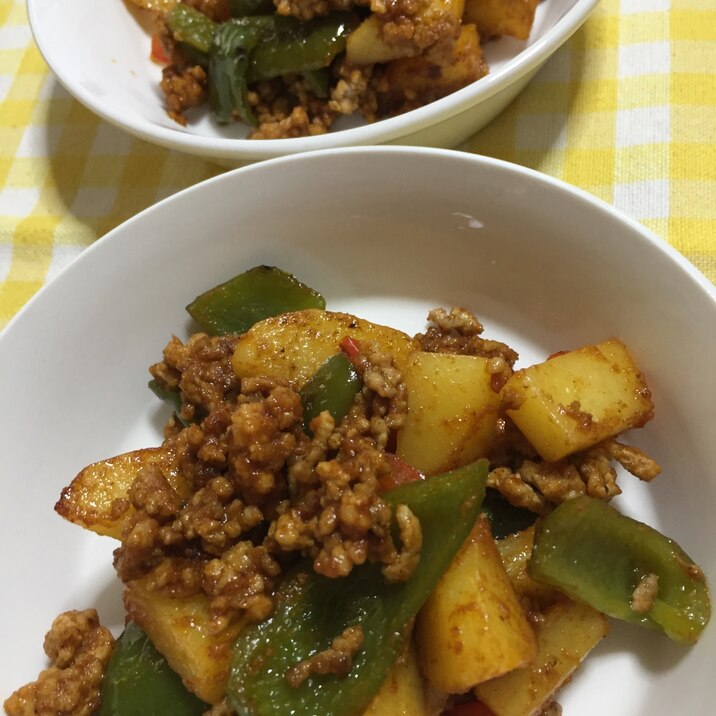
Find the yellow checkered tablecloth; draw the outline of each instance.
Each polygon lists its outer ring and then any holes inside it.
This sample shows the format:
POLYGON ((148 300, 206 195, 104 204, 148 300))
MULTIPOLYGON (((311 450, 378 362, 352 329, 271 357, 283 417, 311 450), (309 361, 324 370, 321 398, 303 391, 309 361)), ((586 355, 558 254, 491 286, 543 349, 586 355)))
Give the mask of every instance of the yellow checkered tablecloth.
MULTIPOLYGON (((572 39, 554 55, 527 88, 500 117, 463 145, 462 149, 519 163, 570 182, 608 201, 663 237, 716 283, 716 0, 605 0, 572 39)), ((94 116, 68 95, 50 73, 31 38, 24 1, 0 0, 0 329, 38 289, 96 239, 126 219, 165 196, 220 172, 216 165, 137 140, 94 116)))

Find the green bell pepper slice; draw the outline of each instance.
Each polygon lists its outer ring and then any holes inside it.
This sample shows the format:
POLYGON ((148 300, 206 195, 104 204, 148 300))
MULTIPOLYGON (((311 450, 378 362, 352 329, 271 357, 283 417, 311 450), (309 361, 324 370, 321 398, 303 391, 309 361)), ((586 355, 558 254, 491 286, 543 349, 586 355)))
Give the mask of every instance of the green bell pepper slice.
MULTIPOLYGON (((258 321, 289 311, 295 311, 310 308, 325 309, 325 299, 317 292, 296 279, 293 275, 275 267, 261 265, 253 268, 201 294, 187 306, 187 310, 206 332, 216 336, 245 332, 258 321)), ((317 408, 330 410, 337 422, 345 417, 355 394, 361 387, 355 383, 357 377, 336 361, 315 377, 304 390, 309 412, 317 408)), ((181 423, 186 427, 188 423, 179 417, 182 402, 179 390, 166 390, 154 378, 147 383, 156 396, 170 405, 181 423)))
MULTIPOLYGON (((303 407, 303 423, 305 432, 312 437, 310 422, 324 410, 328 410, 336 424, 340 424, 350 410, 356 395, 361 390, 362 381, 346 356, 342 354, 337 354, 327 359, 300 391, 303 407)), ((181 393, 177 390, 170 390, 160 386, 156 379, 148 381, 148 386, 156 396, 173 408, 176 419, 186 428, 190 422, 180 417, 182 404, 181 393)))
POLYGON ((324 66, 324 68, 313 70, 306 70, 302 73, 305 81, 310 90, 318 97, 323 98, 328 97, 330 85, 331 75, 330 68, 324 66))
POLYGON ((345 578, 330 579, 317 574, 304 564, 285 578, 276 595, 276 607, 269 619, 245 629, 235 644, 235 654, 228 685, 228 700, 240 716, 267 716, 271 714, 320 714, 324 716, 350 716, 362 714, 384 681, 390 669, 406 644, 408 624, 416 614, 469 534, 478 516, 485 488, 488 463, 481 460, 466 467, 386 492, 383 497, 390 505, 406 504, 420 520, 423 534, 423 545, 419 564, 407 582, 387 583, 376 564, 357 567, 345 578), (349 674, 343 678, 332 675, 312 676, 297 687, 289 685, 285 677, 289 668, 330 645, 332 639, 352 625, 361 625, 364 635, 363 647, 356 654, 349 674))
MULTIPOLYGON (((347 38, 357 25, 356 15, 346 12, 335 12, 303 23, 291 17, 269 16, 273 21, 273 32, 257 46, 252 54, 249 70, 249 81, 252 82, 295 73, 302 73, 327 67, 337 55, 345 49, 347 38)), ((250 22, 259 18, 246 18, 244 22, 250 22)))
POLYGON ((313 435, 309 425, 313 419, 326 409, 338 425, 348 413, 354 401, 356 394, 361 390, 362 382, 351 362, 342 352, 330 357, 320 366, 316 372, 300 390, 303 407, 303 420, 304 430, 309 435, 313 435))
POLYGON ((287 312, 313 308, 324 309, 326 304, 321 294, 302 283, 291 274, 275 267, 262 265, 251 269, 203 293, 185 308, 207 333, 214 335, 224 335, 236 333, 243 333, 260 320, 287 312))
POLYGON ((235 0, 233 11, 237 16, 225 23, 216 23, 202 13, 183 3, 178 3, 166 14, 166 24, 176 41, 182 45, 195 61, 209 68, 210 105, 218 122, 225 123, 237 118, 255 124, 246 96, 248 84, 289 74, 304 74, 315 93, 326 93, 328 76, 320 72, 328 67, 336 56, 345 49, 347 38, 359 23, 356 15, 341 11, 304 22, 292 17, 279 16, 274 14, 256 14, 264 7, 259 0, 235 0))
POLYGON ((242 24, 227 22, 220 25, 215 33, 209 59, 208 69, 209 105, 216 121, 222 124, 228 124, 238 119, 252 126, 257 126, 258 122, 249 104, 247 75, 249 66, 250 54, 261 38, 263 32, 260 26, 252 24, 242 24))
POLYGON ((487 488, 482 507, 482 511, 489 521, 493 537, 498 541, 510 535, 528 528, 536 521, 538 515, 528 510, 512 506, 498 491, 492 488, 487 488))
POLYGON ((209 706, 187 690, 178 674, 171 669, 165 659, 157 650, 140 627, 130 621, 117 641, 102 683, 101 706, 97 716, 198 716, 208 710, 209 706))
POLYGON ((167 27, 176 41, 186 45, 199 52, 208 55, 211 48, 218 24, 201 12, 182 2, 178 2, 166 13, 165 22, 167 27))
POLYGON ((187 427, 191 422, 180 417, 182 405, 182 398, 179 390, 170 390, 160 385, 156 379, 152 379, 148 382, 148 386, 155 396, 169 405, 173 409, 174 415, 181 425, 187 427))
POLYGON ((687 643, 695 642, 709 620, 711 611, 709 594, 702 572, 678 544, 651 527, 621 514, 611 506, 595 498, 582 496, 565 502, 537 523, 533 550, 528 566, 528 572, 535 580, 555 586, 574 599, 583 602, 612 617, 658 629, 674 640, 687 643), (658 578, 656 592, 644 608, 635 609, 632 602, 635 588, 651 574, 658 578))
POLYGON ((275 10, 275 6, 272 0, 229 0, 229 7, 231 15, 236 18, 259 15, 265 15, 270 13, 275 10))

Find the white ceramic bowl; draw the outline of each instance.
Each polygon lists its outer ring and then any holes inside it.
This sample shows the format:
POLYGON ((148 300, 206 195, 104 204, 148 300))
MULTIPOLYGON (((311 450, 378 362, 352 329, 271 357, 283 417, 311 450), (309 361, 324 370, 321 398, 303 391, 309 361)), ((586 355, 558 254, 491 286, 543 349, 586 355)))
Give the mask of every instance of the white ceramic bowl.
MULTIPOLYGON (((543 359, 550 353, 615 336, 625 340, 648 377, 657 409, 653 422, 628 437, 662 463, 663 472, 651 486, 622 475, 623 494, 613 504, 671 535, 702 565, 711 584, 716 584, 716 443, 715 439, 716 289, 687 262, 655 236, 594 198, 529 170, 482 157, 443 150, 378 147, 312 153, 255 164, 188 189, 133 218, 88 249, 21 311, 0 336, 0 425, 1 532, 0 651, 0 698, 35 676, 43 664, 40 642, 54 615, 65 609, 98 606, 102 620, 119 630, 122 623, 121 591, 111 565, 112 542, 65 522, 52 511, 61 490, 85 464, 131 449, 158 444, 166 412, 147 388, 148 366, 157 360, 172 333, 185 336, 192 327, 183 307, 199 292, 259 263, 279 265, 325 294, 329 306, 411 331, 422 330, 429 307, 461 305, 477 312, 487 333, 519 349, 521 366, 543 359)), ((711 624, 695 648, 680 647, 659 634, 615 622, 612 630, 560 697, 566 716, 711 716, 716 700, 716 625, 711 624)))
POLYGON ((344 122, 345 129, 314 137, 255 141, 245 139, 246 127, 239 123, 226 127, 217 126, 207 114, 183 128, 167 117, 159 88, 160 68, 149 60, 150 36, 141 25, 141 17, 120 0, 75 0, 68 2, 53 0, 27 0, 30 22, 36 42, 47 63, 64 86, 81 102, 106 120, 148 141, 170 148, 235 165, 300 152, 338 147, 392 143, 441 147, 454 147, 494 118, 523 88, 542 65, 581 25, 596 5, 597 0, 542 0, 538 8, 532 33, 527 43, 506 38, 486 44, 486 57, 491 69, 490 74, 462 90, 422 108, 368 126, 352 120, 344 122))

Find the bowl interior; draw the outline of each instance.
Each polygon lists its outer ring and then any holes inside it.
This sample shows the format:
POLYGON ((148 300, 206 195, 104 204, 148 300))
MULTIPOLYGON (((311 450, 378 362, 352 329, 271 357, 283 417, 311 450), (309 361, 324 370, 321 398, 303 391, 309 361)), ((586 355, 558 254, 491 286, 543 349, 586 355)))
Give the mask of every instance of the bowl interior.
MULTIPOLYGON (((716 297, 709 283, 660 241, 590 197, 532 172, 492 160, 445 151, 375 148, 313 153, 259 164, 218 177, 173 197, 127 222, 89 249, 21 312, 0 337, 0 391, 10 409, 1 414, 3 493, 0 517, 6 545, 23 544, 2 550, 4 573, 11 576, 0 598, 6 659, 0 682, 3 698, 42 668, 41 640, 53 617, 64 609, 98 606, 103 620, 118 628, 122 624, 121 593, 111 566, 112 543, 63 522, 52 510, 61 488, 86 464, 123 451, 159 443, 166 414, 146 388, 148 364, 157 361, 170 334, 186 335, 192 328, 183 308, 200 291, 260 263, 281 266, 325 294, 329 306, 410 331, 421 330, 429 307, 459 305, 472 309, 486 326, 486 335, 510 342, 520 353, 522 366, 556 351, 617 336, 626 342, 646 374, 656 402, 656 418, 647 428, 628 437, 662 463, 663 473, 650 487, 622 475, 623 494, 614 503, 627 513, 649 522, 677 540, 704 568, 712 584, 716 579, 716 522, 711 518, 716 500, 713 388, 716 333, 716 297)), ((568 714, 630 716, 672 712, 706 715, 716 693, 711 675, 716 665, 716 629, 708 628, 698 646, 687 650, 654 633, 614 623, 611 633, 559 699, 568 714)))

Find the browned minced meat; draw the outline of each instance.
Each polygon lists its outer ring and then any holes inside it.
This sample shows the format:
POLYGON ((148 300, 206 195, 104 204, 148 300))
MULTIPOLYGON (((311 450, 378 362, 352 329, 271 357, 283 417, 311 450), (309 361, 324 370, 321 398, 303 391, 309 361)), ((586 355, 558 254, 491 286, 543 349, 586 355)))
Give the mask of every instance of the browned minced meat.
POLYGON ((275 581, 281 572, 281 568, 279 564, 263 545, 256 546, 248 541, 242 541, 223 553, 220 558, 212 559, 204 568, 203 590, 211 597, 214 630, 220 631, 231 623, 233 617, 236 613, 243 612, 252 620, 259 621, 269 616, 273 608, 273 601, 271 595, 275 581))
POLYGON ((198 106, 204 103, 207 97, 207 78, 205 70, 200 66, 179 67, 172 64, 163 69, 160 87, 165 96, 165 102, 168 115, 183 127, 187 122, 184 111, 189 108, 198 106))
MULTIPOLYGON (((418 55, 427 50, 436 47, 444 46, 443 51, 447 52, 452 50, 452 43, 460 33, 460 21, 448 13, 425 19, 401 12, 403 4, 397 8, 391 7, 385 15, 379 16, 380 20, 379 32, 382 39, 390 46, 404 48, 406 57, 418 55)), ((439 61, 439 56, 434 56, 434 61, 439 61)))
POLYGON ((370 430, 370 421, 345 421, 337 431, 329 414, 323 413, 311 424, 316 434, 306 452, 292 463, 288 473, 294 498, 279 507, 279 515, 269 529, 267 545, 274 543, 283 551, 299 550, 312 557, 315 571, 330 577, 346 576, 357 565, 370 561, 384 563, 384 575, 393 582, 407 579, 419 558, 422 536, 419 523, 405 506, 399 506, 396 515, 401 532, 403 551, 397 552, 390 534, 391 510, 378 494, 378 478, 389 469, 382 451, 376 449, 375 441, 362 433, 361 428, 370 430), (336 441, 338 449, 333 459, 327 459, 336 441))
POLYGON ((570 459, 555 462, 524 460, 515 471, 507 467, 498 467, 492 470, 488 477, 488 485, 496 489, 514 505, 529 509, 539 514, 545 514, 554 505, 583 494, 587 494, 602 499, 608 499, 621 492, 616 483, 616 474, 613 468, 599 455, 591 457, 583 452, 570 459))
MULTIPOLYGON (((522 439, 520 449, 501 448, 501 453, 491 456, 493 467, 488 476, 488 485, 497 490, 513 505, 525 508, 539 514, 547 514, 553 506, 571 498, 584 494, 606 501, 621 493, 612 460, 616 459, 626 469, 642 479, 657 475, 660 467, 639 449, 609 439, 555 462, 542 461, 535 455, 518 457, 526 442, 522 439)), ((503 424, 511 424, 505 420, 503 424)))
POLYGON ((109 631, 100 625, 97 613, 93 608, 82 611, 70 611, 60 614, 54 621, 44 640, 44 650, 53 665, 40 673, 37 680, 20 688, 5 701, 4 706, 7 716, 27 716, 34 714, 49 716, 60 714, 68 716, 89 716, 99 707, 101 682, 114 647, 114 639, 109 631))
POLYGON ((422 528, 419 520, 405 504, 399 504, 396 508, 396 519, 403 548, 395 560, 385 565, 382 571, 387 580, 393 582, 406 581, 412 574, 419 563, 422 544, 422 528))
MULTIPOLYGON (((254 531, 286 496, 286 484, 281 472, 302 438, 300 398, 296 392, 276 381, 258 378, 244 381, 241 393, 233 405, 220 401, 200 424, 194 424, 166 438, 163 447, 176 456, 176 468, 192 492, 188 499, 181 499, 155 469, 141 470, 128 496, 137 512, 131 521, 121 547, 115 554, 115 565, 123 582, 152 572, 156 586, 180 595, 199 588, 212 597, 218 628, 225 626, 227 611, 243 609, 257 619, 267 614, 264 592, 270 593, 274 579, 280 571, 274 560, 255 540, 254 531), (242 579, 229 579, 238 570, 243 570, 242 579)), ((216 387, 205 386, 208 402, 216 398, 216 387)))
POLYGON ((322 16, 337 10, 347 10, 351 9, 354 3, 350 0, 274 0, 277 13, 281 15, 293 16, 303 21, 306 21, 318 16, 322 16))
POLYGON ((658 594, 659 582, 658 574, 650 573, 642 577, 632 593, 631 605, 631 609, 638 614, 645 614, 651 609, 658 594))
POLYGON ((612 458, 616 460, 629 472, 633 475, 644 481, 651 481, 661 472, 661 468, 657 462, 638 448, 620 443, 614 439, 609 439, 602 442, 601 446, 612 458))
POLYGON ((216 22, 223 22, 231 18, 231 13, 229 0, 181 0, 186 4, 203 13, 216 22))
POLYGON ((696 564, 676 555, 675 558, 678 565, 686 572, 689 577, 695 581, 702 582, 705 580, 705 575, 702 569, 696 564))
POLYGON ((358 112, 369 121, 374 121, 377 117, 377 97, 375 89, 371 82, 372 66, 355 67, 344 61, 338 64, 335 72, 337 80, 335 85, 331 90, 328 106, 329 110, 341 115, 348 115, 358 112))
POLYGON ((230 705, 226 699, 218 704, 211 706, 208 710, 204 712, 202 716, 234 716, 237 714, 234 710, 230 705))
POLYGON ((115 566, 123 582, 149 575, 149 586, 180 597, 201 591, 210 597, 214 629, 220 631, 242 612, 252 619, 266 618, 272 607, 272 593, 282 568, 301 556, 310 556, 317 572, 336 578, 350 572, 354 566, 369 561, 380 563, 388 580, 406 579, 418 563, 422 539, 419 521, 402 505, 396 512, 402 547, 398 551, 390 534, 391 508, 379 496, 379 478, 391 469, 382 452, 391 432, 403 424, 406 408, 405 385, 390 358, 367 342, 357 363, 365 383, 349 415, 337 429, 327 411, 312 421, 313 439, 303 431, 301 396, 283 380, 262 377, 234 379, 230 361, 235 338, 212 338, 198 333, 184 344, 174 337, 166 347, 163 360, 150 370, 164 388, 182 390, 183 415, 205 416, 186 428, 174 422, 169 425, 163 445, 180 480, 187 485, 189 494, 178 495, 158 466, 142 467, 127 496, 135 511, 128 524, 121 547, 115 552, 115 566))
POLYGON ((419 557, 422 535, 419 523, 407 508, 399 507, 396 515, 401 533, 402 551, 397 553, 390 534, 391 511, 378 494, 379 478, 391 469, 383 453, 391 432, 403 425, 407 406, 406 388, 389 355, 382 354, 374 344, 366 341, 354 365, 363 378, 364 387, 349 415, 337 429, 329 413, 322 413, 312 422, 313 440, 290 462, 288 476, 293 498, 279 506, 279 516, 269 528, 268 541, 274 541, 284 551, 300 550, 314 558, 314 570, 330 577, 346 576, 355 565, 370 561, 382 562, 384 575, 391 581, 407 580, 419 557))
POLYGON ((402 17, 409 18, 415 18, 428 4, 428 0, 370 0, 370 8, 371 12, 380 16, 394 19, 402 17))
POLYGON ((483 326, 473 314, 463 308, 453 307, 449 312, 442 308, 437 308, 429 312, 428 317, 432 324, 425 333, 416 336, 423 350, 427 352, 448 353, 479 356, 489 359, 489 369, 493 377, 492 388, 498 392, 512 374, 514 365, 518 358, 518 354, 506 344, 498 341, 482 338, 483 326))
POLYGON ((290 686, 297 688, 312 674, 324 675, 329 674, 344 677, 348 674, 352 666, 353 658, 363 645, 364 639, 363 629, 359 624, 348 627, 332 641, 330 648, 317 653, 311 657, 294 665, 287 670, 285 677, 290 686))
POLYGON ((250 139, 273 139, 292 138, 308 136, 314 136, 326 133, 333 123, 334 115, 329 112, 319 115, 311 116, 303 106, 297 105, 291 108, 287 115, 263 113, 259 115, 259 125, 257 129, 252 131, 250 135, 250 139))
POLYGON ((168 390, 181 390, 182 400, 181 418, 188 421, 204 417, 221 406, 226 401, 233 402, 240 389, 240 381, 236 376, 230 363, 238 337, 234 336, 211 337, 203 333, 198 333, 191 336, 185 345, 176 336, 165 346, 162 362, 150 366, 150 372, 162 387, 168 390))
POLYGON ((248 100, 257 121, 257 126, 249 135, 251 139, 271 139, 318 135, 328 131, 338 114, 335 110, 329 107, 329 98, 317 96, 309 83, 298 74, 268 81, 259 82, 248 92, 248 100))
POLYGON ((400 372, 394 364, 390 355, 382 353, 378 345, 366 340, 361 346, 360 353, 353 363, 365 386, 361 397, 369 403, 364 409, 371 417, 369 426, 371 434, 381 447, 386 447, 390 433, 402 428, 407 412, 407 390, 400 372))

